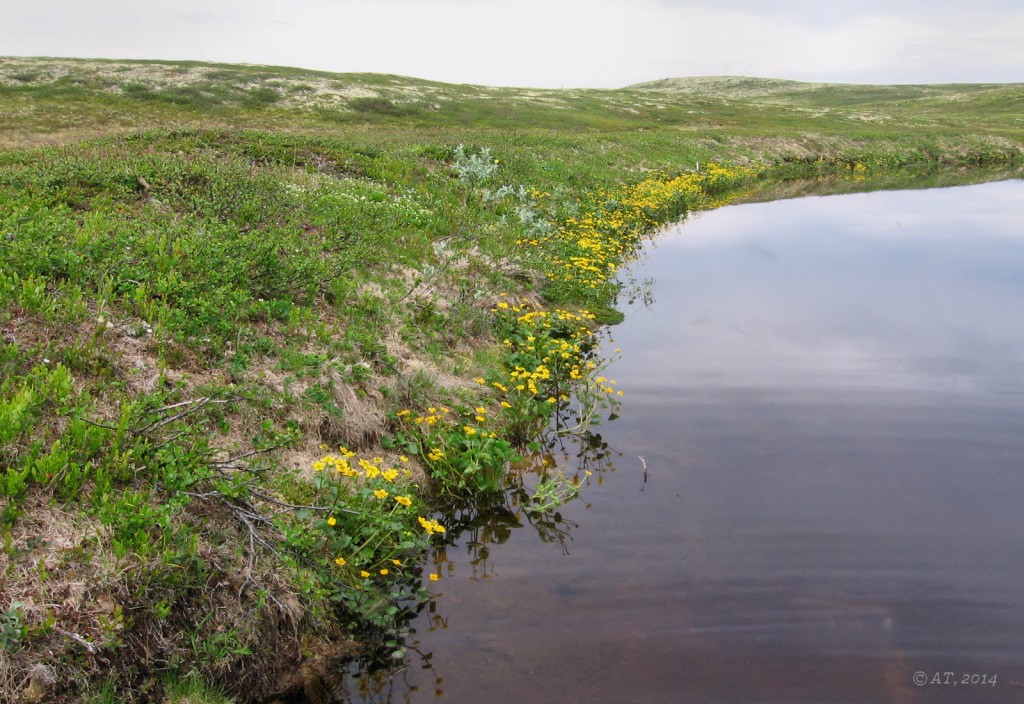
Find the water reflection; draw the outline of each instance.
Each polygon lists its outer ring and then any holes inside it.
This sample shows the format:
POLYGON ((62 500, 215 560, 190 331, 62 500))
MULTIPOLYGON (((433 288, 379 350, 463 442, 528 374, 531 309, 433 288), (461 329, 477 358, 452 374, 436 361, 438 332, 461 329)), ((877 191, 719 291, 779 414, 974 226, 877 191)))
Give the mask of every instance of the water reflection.
MULTIPOLYGON (((626 391, 620 419, 602 429, 601 456, 580 499, 539 521, 525 510, 530 484, 553 468, 549 457, 522 475, 523 491, 492 511, 455 513, 463 534, 437 558, 445 570, 434 609, 416 622, 415 646, 432 657, 411 663, 386 701, 593 702, 1015 702, 1024 699, 1024 524, 1019 517, 1024 491, 1024 331, 1018 315, 1024 299, 1024 181, 921 192, 876 193, 734 206, 704 214, 658 240, 632 276, 655 281, 634 303, 608 345, 623 349, 610 373, 626 391), (996 686, 917 684, 916 676, 943 674, 997 676, 996 686), (613 459, 616 471, 594 471, 613 459)), ((577 449, 565 447, 555 465, 578 468, 577 449)))
MULTIPOLYGON (((1020 392, 1024 362, 1019 356, 991 351, 1022 349, 1024 328, 1006 323, 1016 317, 1024 284, 1019 199, 1014 203, 1014 181, 1002 184, 937 191, 882 193, 804 199, 796 210, 791 201, 732 207, 707 214, 662 239, 644 272, 656 279, 655 296, 670 303, 672 310, 637 311, 630 321, 629 370, 669 365, 688 387, 748 387, 790 389, 849 387, 952 388, 980 385, 991 391, 1020 392), (982 204, 964 193, 979 189, 987 193, 982 204)), ((648 387, 665 388, 641 374, 630 377, 648 387)))

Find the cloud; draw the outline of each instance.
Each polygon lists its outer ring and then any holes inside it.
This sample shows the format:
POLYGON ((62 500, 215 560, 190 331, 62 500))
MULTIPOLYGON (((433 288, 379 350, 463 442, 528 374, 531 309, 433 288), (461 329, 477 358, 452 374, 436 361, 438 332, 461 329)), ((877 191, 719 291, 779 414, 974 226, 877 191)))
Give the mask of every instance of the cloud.
POLYGON ((0 38, 5 53, 21 55, 104 56, 115 58, 168 58, 291 65, 329 70, 395 73, 452 82, 549 87, 612 87, 669 76, 731 74, 818 80, 859 80, 865 82, 931 82, 953 80, 1020 80, 1024 73, 1024 11, 998 0, 978 0, 971 10, 941 1, 830 3, 790 0, 777 3, 719 0, 713 5, 667 0, 251 0, 180 0, 165 4, 118 0, 39 0, 7 8, 0 38))

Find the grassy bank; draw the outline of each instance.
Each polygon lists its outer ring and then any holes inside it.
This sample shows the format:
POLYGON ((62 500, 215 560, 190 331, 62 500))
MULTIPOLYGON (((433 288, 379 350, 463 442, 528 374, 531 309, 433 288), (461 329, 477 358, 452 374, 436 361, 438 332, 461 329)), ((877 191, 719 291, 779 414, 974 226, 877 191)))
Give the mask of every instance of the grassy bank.
POLYGON ((619 391, 593 352, 597 326, 616 320, 617 270, 648 233, 690 210, 711 207, 766 178, 827 177, 852 185, 911 166, 1015 164, 1024 143, 1013 108, 1021 87, 989 86, 845 90, 788 85, 667 84, 616 91, 532 91, 444 85, 386 76, 341 76, 274 68, 152 63, 1 60, 5 152, 0 154, 0 529, 5 539, 0 561, 0 699, 15 701, 150 701, 198 676, 243 700, 304 687, 315 664, 354 653, 401 660, 403 624, 442 576, 422 569, 421 555, 448 534, 438 501, 502 495, 511 462, 546 475, 517 508, 542 516, 575 493, 586 474, 565 476, 540 462, 548 433, 581 432, 614 410, 619 391))

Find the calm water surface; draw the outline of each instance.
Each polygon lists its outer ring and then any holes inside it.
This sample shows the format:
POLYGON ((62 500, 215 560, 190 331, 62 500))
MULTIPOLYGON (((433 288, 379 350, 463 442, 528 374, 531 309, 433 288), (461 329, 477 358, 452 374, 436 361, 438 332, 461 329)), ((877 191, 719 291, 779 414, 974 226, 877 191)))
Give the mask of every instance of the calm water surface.
POLYGON ((653 278, 653 304, 629 306, 609 345, 623 350, 609 373, 626 392, 620 419, 601 428, 615 464, 562 511, 572 526, 564 543, 542 541, 530 527, 512 530, 501 545, 480 546, 487 536, 463 534, 449 550, 435 612, 417 620, 415 640, 433 668, 416 659, 392 685, 391 701, 465 703, 896 702, 1024 702, 1024 180, 957 188, 847 195, 731 206, 704 214, 659 236, 632 274, 639 280, 653 278), (994 686, 960 682, 966 674, 997 678, 994 686), (930 681, 917 687, 915 673, 930 681))

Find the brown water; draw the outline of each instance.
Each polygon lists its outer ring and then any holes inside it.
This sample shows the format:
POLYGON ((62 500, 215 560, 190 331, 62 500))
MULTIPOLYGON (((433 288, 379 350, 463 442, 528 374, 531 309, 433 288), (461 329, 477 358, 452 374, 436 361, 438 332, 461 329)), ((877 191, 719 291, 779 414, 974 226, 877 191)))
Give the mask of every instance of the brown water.
POLYGON ((1024 180, 977 186, 825 197, 732 206, 704 214, 659 236, 632 272, 637 281, 653 278, 653 304, 632 304, 608 345, 624 350, 609 373, 627 393, 618 420, 601 428, 615 468, 599 473, 561 513, 562 542, 527 527, 505 530, 482 527, 463 533, 445 554, 436 611, 417 620, 414 644, 428 659, 412 655, 408 668, 368 701, 470 703, 725 703, 1024 702, 1024 180))

